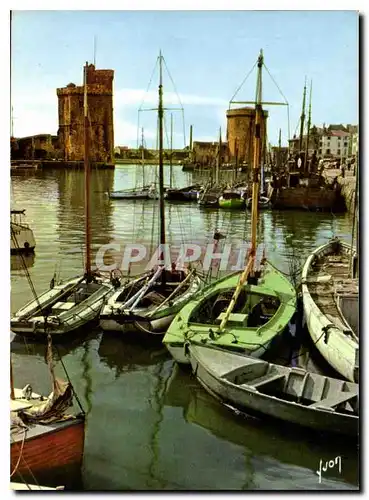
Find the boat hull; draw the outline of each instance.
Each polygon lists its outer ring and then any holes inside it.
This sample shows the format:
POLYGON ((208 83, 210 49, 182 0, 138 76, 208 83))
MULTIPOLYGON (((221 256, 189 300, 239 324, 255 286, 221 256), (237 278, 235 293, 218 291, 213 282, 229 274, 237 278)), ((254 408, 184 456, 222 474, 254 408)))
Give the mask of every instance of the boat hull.
POLYGON ((11 474, 19 461, 19 464, 13 476, 14 480, 20 477, 31 480, 30 471, 38 478, 48 475, 55 475, 64 468, 64 476, 67 469, 78 471, 82 464, 83 456, 85 431, 84 433, 85 420, 85 416, 78 416, 74 419, 43 426, 40 425, 34 426, 42 430, 28 437, 28 430, 22 448, 23 436, 19 436, 16 441, 11 443, 11 474))
MULTIPOLYGON (((183 294, 172 300, 171 304, 158 305, 145 308, 137 306, 132 309, 128 308, 122 310, 123 305, 120 301, 120 297, 123 292, 124 288, 119 289, 110 297, 100 313, 100 327, 105 331, 112 331, 124 333, 133 333, 139 331, 150 334, 157 335, 164 334, 176 315, 181 309, 191 298, 194 293, 198 291, 202 284, 201 279, 194 275, 190 282, 189 287, 183 294)), ((146 279, 146 275, 128 284, 127 288, 133 284, 140 285, 141 281, 143 286, 146 279)))
POLYGON ((174 359, 179 363, 188 364, 189 362, 186 351, 188 340, 201 344, 213 345, 220 349, 235 351, 255 357, 260 357, 270 347, 271 343, 285 331, 295 311, 296 303, 296 295, 292 286, 285 277, 268 263, 264 271, 263 285, 244 284, 243 293, 250 294, 250 297, 263 297, 267 300, 274 300, 278 302, 278 297, 283 297, 283 301, 273 309, 273 313, 255 326, 248 319, 249 314, 245 312, 234 315, 223 331, 219 331, 219 326, 227 306, 224 302, 214 318, 210 317, 199 319, 198 314, 205 306, 212 308, 220 297, 228 295, 230 299, 239 282, 240 272, 234 273, 223 278, 201 290, 201 295, 193 297, 177 314, 164 337, 163 341, 174 359))
POLYGON ((166 199, 169 201, 181 201, 185 202, 192 201, 196 201, 197 199, 198 192, 196 191, 174 191, 168 190, 166 193, 166 199))
MULTIPOLYGON (((305 405, 260 392, 252 385, 252 381, 241 384, 232 383, 215 372, 201 355, 202 350, 210 350, 203 347, 191 346, 189 350, 192 369, 198 380, 206 390, 217 397, 223 402, 241 410, 251 411, 259 415, 264 415, 284 421, 321 431, 325 431, 354 436, 358 436, 359 426, 359 420, 357 415, 348 415, 319 407, 305 405)), ((242 360, 242 356, 236 355, 230 355, 238 358, 242 360)), ((340 382, 333 379, 329 379, 333 382, 340 382)), ((234 370, 238 369, 235 362, 234 370)), ((358 391, 358 385, 355 390, 358 391)))
POLYGON ((323 187, 308 187, 301 186, 297 187, 274 189, 271 198, 272 207, 278 209, 294 209, 309 210, 328 211, 342 208, 340 203, 341 199, 339 193, 335 190, 323 187))
POLYGON ((10 240, 10 244, 11 254, 22 253, 30 253, 34 251, 36 244, 35 239, 33 234, 32 229, 13 223, 11 225, 11 231, 14 235, 16 239, 16 244, 11 236, 10 240))
MULTIPOLYGON (((353 382, 357 381, 357 369, 355 369, 358 355, 359 344, 355 341, 341 329, 334 325, 331 320, 322 311, 315 302, 310 292, 309 282, 309 278, 311 267, 315 259, 332 253, 335 242, 330 242, 316 249, 308 258, 304 266, 302 273, 302 292, 304 315, 309 333, 314 344, 325 359, 340 375, 353 382)), ((342 247, 346 252, 350 252, 350 246, 341 242, 342 247)))
POLYGON ((242 199, 223 199, 222 196, 219 200, 219 206, 220 208, 231 209, 243 209, 245 206, 245 201, 242 199))
MULTIPOLYGON (((38 306, 39 303, 43 309, 56 307, 60 303, 64 308, 66 303, 60 301, 65 293, 74 293, 70 290, 77 290, 78 286, 84 284, 84 277, 80 278, 75 278, 54 287, 38 297, 38 300, 34 300, 24 306, 15 313, 10 322, 11 330, 17 334, 32 336, 45 336, 45 319, 38 306)), ((54 336, 62 336, 73 332, 79 329, 98 318, 100 312, 107 298, 113 290, 112 284, 106 282, 96 284, 97 290, 91 294, 83 301, 75 305, 71 304, 72 307, 64 312, 56 312, 49 315, 47 319, 47 332, 54 336)))
POLYGON ((103 331, 109 331, 123 333, 133 333, 139 330, 152 334, 163 334, 169 326, 175 316, 176 313, 175 313, 156 319, 150 320, 149 330, 148 327, 148 321, 144 319, 141 322, 138 317, 134 321, 125 323, 122 324, 110 317, 104 317, 104 315, 100 315, 100 326, 103 331))

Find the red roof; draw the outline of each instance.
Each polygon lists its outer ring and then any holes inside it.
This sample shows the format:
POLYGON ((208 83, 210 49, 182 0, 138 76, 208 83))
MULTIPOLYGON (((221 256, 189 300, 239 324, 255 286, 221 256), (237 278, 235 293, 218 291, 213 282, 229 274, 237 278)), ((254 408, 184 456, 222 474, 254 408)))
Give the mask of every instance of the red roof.
POLYGON ((350 134, 348 132, 340 130, 332 130, 328 132, 328 135, 332 136, 341 137, 348 137, 350 134))

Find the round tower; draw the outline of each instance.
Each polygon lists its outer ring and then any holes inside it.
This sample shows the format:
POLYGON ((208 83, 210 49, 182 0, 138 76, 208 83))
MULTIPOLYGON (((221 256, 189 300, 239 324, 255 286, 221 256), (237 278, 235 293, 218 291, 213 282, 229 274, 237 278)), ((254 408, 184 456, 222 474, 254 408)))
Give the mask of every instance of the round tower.
MULTIPOLYGON (((245 162, 249 165, 251 165, 253 158, 253 141, 255 129, 255 121, 256 113, 254 108, 248 107, 232 109, 227 110, 227 136, 230 161, 235 160, 236 148, 238 149, 238 158, 239 162, 245 162)), ((261 143, 264 151, 265 151, 266 141, 266 132, 268 112, 263 109, 263 117, 261 125, 261 143)))

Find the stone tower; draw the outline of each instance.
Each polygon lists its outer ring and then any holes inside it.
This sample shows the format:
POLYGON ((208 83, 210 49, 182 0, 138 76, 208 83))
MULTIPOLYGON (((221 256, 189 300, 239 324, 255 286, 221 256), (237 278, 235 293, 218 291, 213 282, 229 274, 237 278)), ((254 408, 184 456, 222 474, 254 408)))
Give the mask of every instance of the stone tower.
MULTIPOLYGON (((256 114, 254 108, 244 107, 245 108, 231 109, 227 111, 227 136, 230 160, 234 160, 235 156, 236 144, 238 149, 238 157, 240 163, 244 161, 250 166, 253 159, 253 141, 255 129, 255 118, 256 114)), ((263 110, 263 119, 261 125, 261 142, 263 149, 262 151, 265 151, 266 141, 266 132, 268 112, 263 110)))
MULTIPOLYGON (((90 63, 87 67, 86 81, 87 85, 87 98, 90 123, 90 161, 108 164, 114 163, 114 139, 113 116, 113 86, 114 70, 96 70, 94 65, 90 63)), ((66 87, 57 89, 59 122, 58 134, 60 147, 64 155, 64 161, 83 161, 84 157, 84 87, 71 83, 66 87)))

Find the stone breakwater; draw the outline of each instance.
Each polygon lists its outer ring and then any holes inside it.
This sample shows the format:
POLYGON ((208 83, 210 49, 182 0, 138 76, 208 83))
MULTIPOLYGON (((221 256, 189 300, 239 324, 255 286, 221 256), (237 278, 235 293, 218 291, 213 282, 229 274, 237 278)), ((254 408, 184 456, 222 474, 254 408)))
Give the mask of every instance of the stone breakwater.
POLYGON ((356 180, 356 176, 353 175, 353 171, 348 171, 346 170, 344 179, 342 176, 340 170, 336 169, 325 170, 324 174, 328 181, 332 182, 335 177, 337 177, 337 181, 341 187, 341 193, 345 201, 347 211, 352 214, 353 214, 355 206, 355 198, 356 180))

